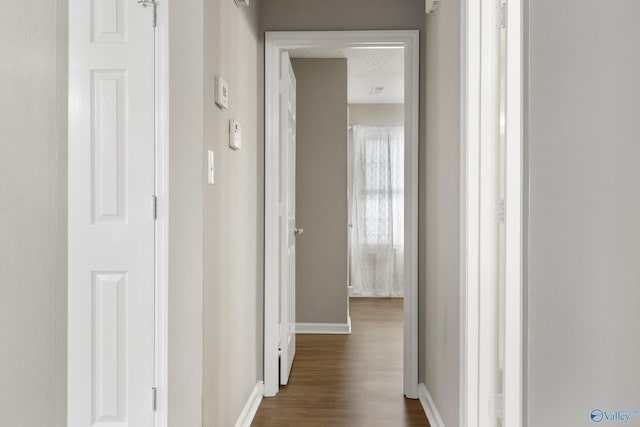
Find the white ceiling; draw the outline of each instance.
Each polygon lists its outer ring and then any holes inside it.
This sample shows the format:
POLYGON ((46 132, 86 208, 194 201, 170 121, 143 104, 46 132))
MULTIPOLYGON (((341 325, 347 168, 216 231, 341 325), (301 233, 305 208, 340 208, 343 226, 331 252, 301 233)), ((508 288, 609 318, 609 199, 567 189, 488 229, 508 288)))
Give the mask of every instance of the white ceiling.
POLYGON ((312 48, 293 49, 289 53, 292 58, 347 58, 348 68, 348 103, 352 104, 361 103, 404 103, 404 48, 370 48, 364 49, 360 48, 338 49, 312 48), (384 87, 380 94, 372 93, 373 87, 384 87))

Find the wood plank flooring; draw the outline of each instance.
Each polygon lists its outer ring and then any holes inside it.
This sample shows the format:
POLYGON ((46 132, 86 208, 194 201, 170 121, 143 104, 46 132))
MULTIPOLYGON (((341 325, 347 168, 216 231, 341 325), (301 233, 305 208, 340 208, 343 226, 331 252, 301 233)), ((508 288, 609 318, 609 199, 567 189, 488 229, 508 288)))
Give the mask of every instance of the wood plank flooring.
POLYGON ((419 401, 404 398, 402 387, 403 322, 402 299, 374 298, 351 298, 352 335, 297 335, 297 349, 289 384, 281 388, 276 398, 264 398, 251 426, 256 427, 274 426, 334 427, 384 427, 429 426, 419 401))

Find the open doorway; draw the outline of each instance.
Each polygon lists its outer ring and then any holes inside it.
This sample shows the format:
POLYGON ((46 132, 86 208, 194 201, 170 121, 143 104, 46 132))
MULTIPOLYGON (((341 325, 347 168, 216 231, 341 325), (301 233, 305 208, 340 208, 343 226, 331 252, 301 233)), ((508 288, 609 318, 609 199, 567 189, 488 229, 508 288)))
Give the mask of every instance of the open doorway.
MULTIPOLYGON (((303 32, 267 33, 265 53, 266 73, 266 101, 265 170, 266 176, 265 211, 265 396, 273 396, 278 393, 280 357, 285 352, 282 345, 291 342, 281 331, 290 331, 291 319, 286 319, 286 313, 292 313, 291 309, 282 307, 282 295, 292 295, 287 287, 292 283, 282 280, 283 258, 280 230, 282 208, 280 194, 280 185, 287 157, 282 154, 282 120, 279 89, 282 85, 282 54, 301 49, 317 48, 330 49, 353 49, 363 51, 370 49, 389 50, 400 50, 403 54, 403 75, 402 92, 404 97, 403 120, 403 143, 401 179, 403 188, 402 209, 404 220, 400 239, 403 256, 401 270, 404 300, 402 313, 403 323, 403 390, 406 397, 417 398, 418 337, 417 330, 417 248, 418 98, 418 31, 351 31, 347 32, 303 32)), ((350 275, 344 274, 345 299, 348 299, 347 282, 350 275)), ((287 234, 295 233, 296 226, 283 230, 287 234)), ((289 297, 287 304, 294 304, 295 300, 289 297)), ((346 125, 342 131, 347 135, 348 130, 346 125)))
MULTIPOLYGON (((280 370, 280 384, 286 385, 287 397, 299 389, 301 377, 311 380, 316 365, 337 366, 348 363, 350 381, 368 390, 372 378, 385 383, 383 400, 391 405, 402 405, 403 375, 404 217, 404 46, 381 47, 368 46, 348 48, 306 48, 287 50, 293 75, 284 77, 289 86, 280 95, 289 101, 282 112, 287 115, 289 106, 295 104, 295 129, 280 129, 295 138, 286 138, 295 154, 295 224, 280 223, 286 228, 299 230, 295 240, 295 292, 288 291, 283 297, 295 295, 295 337, 281 337, 280 370), (370 342, 375 342, 386 349, 382 353, 370 342), (348 334, 348 337, 329 337, 335 334, 348 334), (291 359, 294 347, 296 363, 291 359)), ((340 393, 341 387, 336 383, 334 393, 340 393)), ((287 203, 286 212, 294 212, 287 203)))
POLYGON ((306 231, 299 241, 301 247, 296 258, 298 297, 297 333, 348 333, 350 329, 347 299, 361 297, 403 298, 404 291, 404 46, 370 46, 350 48, 301 48, 288 51, 297 83, 296 182, 297 223, 306 231))

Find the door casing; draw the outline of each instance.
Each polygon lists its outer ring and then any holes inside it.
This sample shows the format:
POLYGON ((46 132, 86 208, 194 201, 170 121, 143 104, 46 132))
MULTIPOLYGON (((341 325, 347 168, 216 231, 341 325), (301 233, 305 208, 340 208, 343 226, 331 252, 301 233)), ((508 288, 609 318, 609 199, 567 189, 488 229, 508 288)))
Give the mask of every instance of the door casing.
POLYGON ((165 427, 169 426, 168 411, 169 364, 168 360, 169 338, 169 172, 169 152, 170 147, 169 128, 170 107, 169 62, 169 4, 172 0, 157 2, 156 11, 155 59, 155 115, 156 146, 155 171, 156 211, 155 272, 156 276, 155 291, 155 379, 157 392, 156 397, 155 427, 165 427))
POLYGON ((523 354, 525 317, 524 312, 524 282, 523 278, 525 249, 524 244, 525 231, 524 178, 524 62, 523 47, 524 13, 523 0, 508 0, 506 18, 506 141, 505 200, 505 301, 504 378, 503 382, 504 404, 504 425, 518 427, 523 426, 524 402, 523 376, 524 372, 523 354))
POLYGON ((278 391, 279 287, 280 252, 279 247, 279 178, 280 174, 279 97, 280 55, 283 50, 312 47, 325 48, 342 48, 388 46, 404 47, 405 52, 405 254, 404 341, 404 394, 410 398, 418 398, 418 155, 419 133, 419 30, 391 30, 387 31, 360 31, 266 32, 265 37, 265 232, 264 325, 264 396, 275 396, 278 391))

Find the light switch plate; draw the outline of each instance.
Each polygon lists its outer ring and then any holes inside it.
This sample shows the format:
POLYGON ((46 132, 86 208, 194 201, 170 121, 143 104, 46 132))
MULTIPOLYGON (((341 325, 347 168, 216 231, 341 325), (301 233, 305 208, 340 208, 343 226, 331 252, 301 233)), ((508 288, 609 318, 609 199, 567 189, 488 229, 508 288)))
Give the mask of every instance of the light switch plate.
POLYGON ((228 86, 225 80, 221 77, 217 76, 215 79, 215 92, 214 96, 215 102, 218 106, 224 109, 228 109, 229 105, 229 93, 228 86))
POLYGON ((208 184, 214 184, 215 182, 215 163, 214 154, 213 150, 208 150, 208 184))
POLYGON ((241 150, 241 127, 239 123, 235 119, 231 119, 229 123, 229 145, 232 149, 237 150, 241 150))

